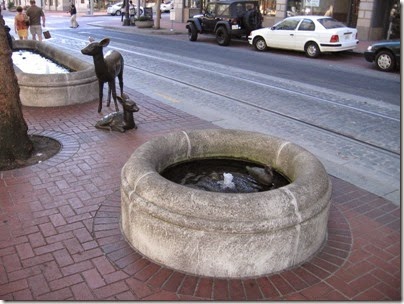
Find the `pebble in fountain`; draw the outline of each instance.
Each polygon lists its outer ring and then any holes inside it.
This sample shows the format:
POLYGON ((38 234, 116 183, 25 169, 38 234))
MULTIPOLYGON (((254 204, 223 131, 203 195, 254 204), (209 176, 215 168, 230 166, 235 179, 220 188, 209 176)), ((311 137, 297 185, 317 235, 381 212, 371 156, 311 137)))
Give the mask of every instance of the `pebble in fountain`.
POLYGON ((267 165, 263 168, 246 166, 246 168, 247 172, 259 182, 265 185, 272 185, 274 176, 272 167, 267 165))

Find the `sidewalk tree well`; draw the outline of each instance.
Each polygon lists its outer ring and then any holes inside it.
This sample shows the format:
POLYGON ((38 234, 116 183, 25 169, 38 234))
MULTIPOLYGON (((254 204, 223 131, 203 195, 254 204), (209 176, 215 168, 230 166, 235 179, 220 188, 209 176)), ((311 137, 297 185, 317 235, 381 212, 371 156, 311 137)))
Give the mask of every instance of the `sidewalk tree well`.
POLYGON ((15 161, 27 159, 30 156, 33 149, 33 145, 28 135, 28 126, 23 117, 21 101, 19 95, 20 90, 15 72, 13 67, 12 56, 12 51, 9 46, 5 25, 5 21, 0 13, 0 102, 0 171, 3 166, 15 161))

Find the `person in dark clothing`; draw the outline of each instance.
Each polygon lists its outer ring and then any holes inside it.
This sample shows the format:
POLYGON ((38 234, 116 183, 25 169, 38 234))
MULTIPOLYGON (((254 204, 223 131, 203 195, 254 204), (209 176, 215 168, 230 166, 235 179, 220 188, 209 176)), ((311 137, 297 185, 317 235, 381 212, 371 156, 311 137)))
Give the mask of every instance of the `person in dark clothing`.
POLYGON ((71 26, 69 27, 74 28, 75 28, 79 27, 79 23, 78 25, 76 18, 77 18, 77 12, 76 8, 74 4, 72 4, 70 10, 71 19, 70 20, 71 26))
POLYGON ((11 30, 9 26, 5 25, 4 27, 5 27, 6 34, 8 43, 11 50, 13 49, 13 45, 12 38, 10 34, 10 30, 11 30))

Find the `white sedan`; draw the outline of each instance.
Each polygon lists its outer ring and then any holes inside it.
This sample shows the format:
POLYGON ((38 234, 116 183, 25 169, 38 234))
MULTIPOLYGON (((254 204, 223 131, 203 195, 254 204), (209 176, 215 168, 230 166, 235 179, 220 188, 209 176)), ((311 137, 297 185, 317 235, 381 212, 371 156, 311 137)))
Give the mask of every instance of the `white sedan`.
MULTIPOLYGON (((125 7, 123 6, 123 2, 120 2, 116 3, 107 7, 107 14, 120 16, 120 15, 125 13, 125 7)), ((136 6, 130 5, 129 10, 130 15, 136 15, 136 6)), ((141 5, 140 10, 140 15, 143 15, 143 8, 141 5)))
POLYGON ((160 11, 163 12, 169 12, 172 8, 173 10, 174 5, 174 1, 167 1, 169 2, 161 3, 160 6, 160 11))
POLYGON ((123 6, 123 2, 119 2, 112 5, 109 5, 107 8, 107 14, 114 15, 118 15, 119 17, 124 10, 123 6))
POLYGON ((357 38, 357 29, 347 27, 342 23, 330 17, 322 16, 296 16, 286 18, 271 27, 258 29, 251 32, 248 38, 249 43, 254 46, 256 50, 263 51, 269 48, 276 48, 300 51, 304 51, 308 57, 314 58, 319 56, 322 52, 337 52, 349 50, 353 50, 359 42, 357 38))

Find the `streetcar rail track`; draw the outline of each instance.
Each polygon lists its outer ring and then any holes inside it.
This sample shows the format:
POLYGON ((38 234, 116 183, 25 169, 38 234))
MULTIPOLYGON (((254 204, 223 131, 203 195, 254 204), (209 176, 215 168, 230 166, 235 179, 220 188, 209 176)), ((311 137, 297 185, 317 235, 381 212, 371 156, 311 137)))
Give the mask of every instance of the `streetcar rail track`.
MULTIPOLYGON (((192 67, 199 70, 224 76, 227 78, 233 78, 236 80, 240 80, 269 88, 280 91, 285 92, 289 94, 293 94, 307 98, 307 97, 313 99, 330 104, 341 107, 360 112, 366 114, 386 119, 397 122, 400 122, 400 118, 397 118, 383 114, 356 107, 327 99, 310 94, 301 92, 294 90, 272 85, 255 80, 248 79, 239 75, 235 76, 223 73, 217 70, 212 71, 208 69, 195 66, 192 67)), ((130 51, 121 48, 115 47, 110 47, 112 48, 121 51, 149 58, 156 60, 164 61, 170 63, 175 63, 176 65, 189 66, 180 62, 154 56, 154 55, 145 54, 140 52, 130 51)), ((157 76, 164 76, 162 77, 173 79, 172 77, 149 71, 149 70, 141 69, 157 76)), ((140 69, 142 68, 136 67, 140 69)))
MULTIPOLYGON (((271 109, 234 97, 204 87, 189 83, 167 75, 153 71, 148 68, 143 68, 140 66, 125 63, 125 67, 140 71, 167 80, 201 91, 216 95, 226 99, 231 100, 252 108, 276 115, 285 119, 289 119, 297 123, 326 132, 330 133, 341 138, 344 138, 367 147, 386 153, 393 156, 400 156, 400 152, 395 150, 379 146, 370 142, 356 138, 352 135, 337 131, 327 127, 318 125, 314 123, 271 109)), ((395 122, 400 122, 400 119, 383 114, 340 103, 310 94, 300 92, 296 90, 288 89, 249 79, 244 77, 228 75, 216 70, 214 71, 204 68, 196 66, 192 68, 222 75, 258 85, 264 86, 272 89, 312 99, 330 104, 334 106, 342 107, 344 108, 395 122)), ((108 47, 116 50, 145 58, 173 63, 178 65, 189 66, 180 62, 147 54, 138 51, 128 50, 117 47, 108 47)), ((74 39, 78 41, 83 42, 83 39, 74 39)))
MULTIPOLYGON (((303 93, 299 91, 268 84, 257 80, 253 80, 243 77, 239 75, 235 76, 223 73, 217 70, 212 70, 193 65, 193 69, 197 69, 203 71, 223 76, 227 78, 233 78, 236 80, 240 80, 269 88, 275 90, 285 92, 289 94, 293 94, 307 98, 313 99, 319 101, 340 107, 348 109, 366 114, 373 116, 378 117, 396 122, 400 122, 401 120, 398 116, 398 118, 368 110, 334 101, 324 98, 313 95, 314 94, 303 93)), ((159 60, 165 62, 186 67, 189 65, 174 60, 144 53, 139 51, 127 50, 119 47, 109 46, 109 48, 134 55, 155 60, 159 60)), ((164 75, 148 70, 143 69, 137 66, 135 68, 143 70, 160 77, 168 78, 174 80, 172 77, 164 75)), ((81 39, 71 38, 75 40, 83 43, 87 43, 87 41, 81 39)), ((124 66, 129 66, 127 62, 124 66)))
MULTIPOLYGON (((172 81, 200 91, 207 92, 211 94, 219 96, 239 103, 263 111, 288 119, 292 120, 298 123, 328 132, 340 137, 346 138, 350 140, 383 152, 396 156, 400 156, 400 153, 391 149, 381 147, 375 144, 364 141, 365 140, 358 139, 353 136, 349 134, 345 134, 326 127, 317 125, 313 123, 280 112, 275 110, 266 108, 247 101, 230 96, 216 91, 182 81, 166 75, 160 74, 156 72, 151 71, 147 69, 136 66, 132 66, 127 64, 126 66, 137 70, 138 71, 140 70, 145 73, 153 75, 161 78, 168 79, 172 81)), ((389 119, 391 119, 395 121, 394 117, 389 119)), ((390 118, 388 117, 384 117, 385 119, 390 118)))

